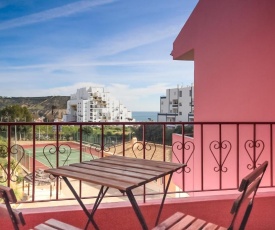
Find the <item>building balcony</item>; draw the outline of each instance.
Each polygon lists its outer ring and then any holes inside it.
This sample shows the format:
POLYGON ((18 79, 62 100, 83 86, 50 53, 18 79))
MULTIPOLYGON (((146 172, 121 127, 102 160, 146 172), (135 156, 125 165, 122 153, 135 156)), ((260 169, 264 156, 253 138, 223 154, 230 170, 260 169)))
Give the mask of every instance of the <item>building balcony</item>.
MULTIPOLYGON (((15 189, 19 200, 16 208, 22 210, 28 224, 21 229, 29 229, 51 217, 84 228, 86 221, 85 215, 62 179, 55 179, 43 173, 44 169, 90 160, 109 155, 121 155, 129 157, 163 161, 186 163, 184 170, 174 173, 161 217, 161 221, 177 211, 187 212, 207 220, 227 226, 231 217, 230 209, 241 179, 245 175, 263 162, 267 160, 269 165, 255 201, 253 210, 248 223, 247 229, 272 229, 275 223, 272 212, 275 203, 274 188, 274 134, 275 122, 264 123, 242 122, 235 123, 203 122, 182 123, 176 122, 141 122, 61 123, 29 123, 19 122, 15 123, 1 123, 0 164, 0 182, 15 189), (113 127, 117 131, 115 135, 110 131, 113 127)), ((141 229, 137 218, 126 196, 115 190, 109 190, 105 198, 96 213, 95 219, 101 229, 141 229)), ((167 177, 157 181, 153 181, 144 187, 135 191, 135 195, 147 222, 149 228, 153 228, 157 211, 167 181, 167 177)), ((84 201, 91 209, 97 195, 98 186, 71 180, 71 182, 84 201)), ((6 221, 3 229, 10 229, 6 221)))

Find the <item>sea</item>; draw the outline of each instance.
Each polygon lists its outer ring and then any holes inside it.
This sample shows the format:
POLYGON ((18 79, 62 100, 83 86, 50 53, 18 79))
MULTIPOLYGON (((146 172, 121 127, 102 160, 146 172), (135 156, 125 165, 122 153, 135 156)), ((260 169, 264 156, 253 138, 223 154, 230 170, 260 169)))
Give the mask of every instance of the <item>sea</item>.
POLYGON ((136 120, 134 121, 139 122, 152 121, 156 122, 157 120, 157 116, 158 112, 146 111, 132 111, 132 117, 136 120))

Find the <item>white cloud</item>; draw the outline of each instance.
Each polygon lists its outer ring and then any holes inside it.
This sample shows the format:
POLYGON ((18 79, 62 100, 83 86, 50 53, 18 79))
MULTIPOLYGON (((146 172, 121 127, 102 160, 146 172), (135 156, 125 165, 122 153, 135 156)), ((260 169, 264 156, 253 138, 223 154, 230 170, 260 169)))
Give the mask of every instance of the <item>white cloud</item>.
POLYGON ((0 30, 3 30, 18 27, 36 23, 50 20, 56 18, 68 16, 73 14, 85 11, 87 11, 89 8, 111 3, 115 1, 116 0, 96 0, 92 1, 84 0, 83 1, 79 1, 59 7, 52 9, 29 15, 17 18, 7 21, 0 23, 0 30))
POLYGON ((72 94, 76 93, 76 90, 83 87, 104 87, 106 91, 110 93, 110 95, 118 100, 128 109, 132 111, 159 111, 159 98, 165 94, 167 88, 175 87, 170 85, 161 83, 149 85, 145 87, 137 87, 133 88, 132 86, 124 84, 112 84, 108 85, 100 84, 92 82, 80 82, 68 86, 56 87, 45 89, 40 89, 36 88, 31 90, 31 96, 25 88, 19 88, 15 91, 10 94, 6 90, 6 94, 3 90, 1 96, 10 96, 14 97, 18 96, 22 97, 49 96, 69 96, 72 94))
POLYGON ((141 26, 141 27, 129 30, 127 32, 118 34, 108 38, 102 41, 95 46, 98 48, 92 50, 97 56, 114 55, 119 53, 125 51, 132 49, 149 44, 171 37, 175 37, 180 29, 182 25, 178 24, 177 26, 175 23, 164 21, 166 22, 162 21, 157 24, 151 24, 148 26, 141 26))
POLYGON ((2 66, 0 67, 0 71, 4 69, 7 70, 14 70, 35 69, 45 69, 50 68, 48 69, 58 68, 62 68, 69 67, 74 68, 81 67, 79 68, 86 67, 92 66, 90 67, 99 66, 120 66, 135 65, 135 66, 147 64, 145 65, 152 65, 168 63, 170 61, 160 60, 141 60, 139 61, 109 61, 103 62, 105 61, 98 62, 98 61, 82 63, 84 62, 72 62, 56 63, 43 64, 31 65, 11 66, 2 66))
POLYGON ((160 96, 161 96, 165 95, 166 91, 166 89, 170 88, 174 88, 174 86, 162 83, 157 83, 159 84, 155 84, 149 85, 145 87, 137 87, 133 88, 128 85, 120 84, 110 84, 112 85, 106 87, 107 91, 111 93, 112 96, 121 101, 122 104, 126 106, 129 110, 136 111, 158 111, 159 109, 159 104, 160 96))
POLYGON ((66 86, 47 88, 43 88, 39 87, 33 88, 31 90, 31 96, 28 90, 27 91, 25 87, 18 87, 14 92, 11 90, 6 90, 8 91, 2 90, 1 96, 10 96, 15 97, 19 96, 20 97, 26 97, 45 96, 69 96, 72 94, 76 93, 76 90, 80 88, 91 86, 98 87, 104 87, 104 85, 96 83, 90 82, 79 82, 74 84, 66 86), (12 92, 12 96, 7 92, 12 92))
POLYGON ((80 82, 69 86, 65 86, 48 89, 42 90, 42 93, 45 95, 63 95, 68 96, 72 94, 76 93, 77 89, 85 87, 93 86, 94 87, 105 87, 102 85, 97 83, 85 82, 80 82))

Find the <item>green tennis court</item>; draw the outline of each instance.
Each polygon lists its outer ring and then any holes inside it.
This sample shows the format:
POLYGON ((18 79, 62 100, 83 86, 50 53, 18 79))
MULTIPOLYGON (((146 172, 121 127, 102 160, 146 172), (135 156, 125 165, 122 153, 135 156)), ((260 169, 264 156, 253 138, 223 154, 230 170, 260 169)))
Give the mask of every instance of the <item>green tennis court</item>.
POLYGON ((71 148, 68 146, 63 146, 59 148, 59 152, 57 154, 56 148, 50 147, 40 148, 36 148, 35 152, 35 156, 33 154, 33 149, 25 149, 25 153, 30 157, 35 157, 36 162, 37 161, 38 161, 46 166, 50 168, 59 166, 68 165, 74 163, 78 163, 81 161, 86 161, 91 160, 94 158, 88 153, 83 151, 87 149, 82 149, 82 159, 80 158, 81 154, 79 149, 75 149, 71 148), (57 164, 57 159, 59 163, 57 164))

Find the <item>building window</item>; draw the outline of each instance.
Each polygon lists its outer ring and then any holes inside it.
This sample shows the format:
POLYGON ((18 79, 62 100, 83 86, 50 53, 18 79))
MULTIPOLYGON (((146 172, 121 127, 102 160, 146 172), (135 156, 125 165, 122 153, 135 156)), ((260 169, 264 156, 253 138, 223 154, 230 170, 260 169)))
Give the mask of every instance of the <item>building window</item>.
POLYGON ((178 104, 178 100, 176 98, 174 101, 173 99, 173 104, 176 105, 178 104))
POLYGON ((182 97, 182 91, 179 91, 179 97, 182 97))

